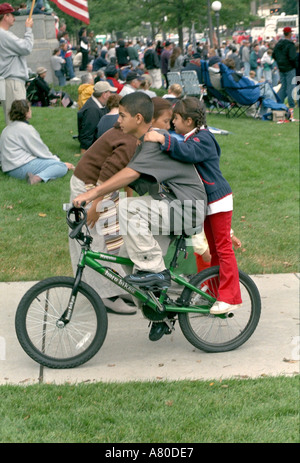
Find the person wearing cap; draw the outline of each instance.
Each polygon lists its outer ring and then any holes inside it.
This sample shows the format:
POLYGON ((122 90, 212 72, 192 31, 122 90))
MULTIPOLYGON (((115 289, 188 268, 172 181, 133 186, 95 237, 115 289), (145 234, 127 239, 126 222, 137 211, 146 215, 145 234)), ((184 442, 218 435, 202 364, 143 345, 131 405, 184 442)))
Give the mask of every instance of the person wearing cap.
POLYGON ((134 92, 138 90, 143 79, 136 71, 129 71, 129 72, 126 77, 126 82, 123 88, 120 92, 120 95, 123 96, 134 92))
POLYGON ((35 85, 37 90, 37 94, 38 100, 40 103, 42 107, 46 107, 50 105, 50 93, 51 89, 45 79, 47 71, 47 69, 43 67, 38 67, 36 71, 37 77, 35 81, 35 85))
POLYGON ((65 68, 67 76, 67 80, 70 80, 75 78, 75 74, 73 65, 72 52, 72 47, 71 45, 66 38, 61 38, 60 41, 60 55, 65 61, 65 68))
POLYGON ((119 73, 115 65, 111 63, 106 68, 104 72, 105 72, 105 76, 108 83, 117 89, 117 93, 119 94, 123 88, 124 86, 124 84, 120 82, 119 81, 119 73))
POLYGON ((293 90, 296 84, 295 79, 296 75, 297 57, 296 47, 291 38, 292 34, 292 30, 290 27, 286 27, 283 29, 284 37, 279 40, 275 46, 273 53, 273 57, 277 64, 279 70, 281 87, 278 93, 278 95, 282 102, 284 102, 285 98, 288 97, 288 104, 291 111, 295 107, 295 103, 293 97, 293 90))
POLYGON ((86 102, 81 109, 77 113, 78 135, 82 154, 97 140, 97 126, 102 116, 108 112, 106 105, 108 99, 111 94, 117 91, 116 87, 112 87, 107 81, 98 81, 94 86, 94 90, 93 94, 86 102))
POLYGON ((192 70, 196 71, 199 83, 203 82, 202 81, 201 62, 201 55, 198 53, 194 53, 187 64, 182 68, 182 71, 188 71, 192 70))
POLYGON ((2 3, 0 6, 0 60, 1 64, 0 69, 0 77, 4 78, 3 87, 5 84, 5 100, 1 101, 3 107, 6 123, 9 123, 9 112, 13 101, 17 99, 26 99, 26 89, 25 84, 29 77, 28 69, 26 60, 26 56, 30 54, 33 48, 34 39, 32 30, 33 24, 32 18, 27 18, 25 22, 25 31, 24 38, 19 38, 9 30, 14 25, 15 19, 15 15, 19 13, 8 3, 2 3))

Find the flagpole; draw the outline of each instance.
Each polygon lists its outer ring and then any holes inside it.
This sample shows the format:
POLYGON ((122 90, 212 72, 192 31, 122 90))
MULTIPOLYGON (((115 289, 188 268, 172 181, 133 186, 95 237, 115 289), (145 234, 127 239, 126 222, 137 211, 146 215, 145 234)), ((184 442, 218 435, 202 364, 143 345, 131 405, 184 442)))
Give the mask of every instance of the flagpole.
POLYGON ((31 10, 30 11, 29 15, 29 19, 31 19, 33 11, 35 4, 35 0, 32 0, 31 10))

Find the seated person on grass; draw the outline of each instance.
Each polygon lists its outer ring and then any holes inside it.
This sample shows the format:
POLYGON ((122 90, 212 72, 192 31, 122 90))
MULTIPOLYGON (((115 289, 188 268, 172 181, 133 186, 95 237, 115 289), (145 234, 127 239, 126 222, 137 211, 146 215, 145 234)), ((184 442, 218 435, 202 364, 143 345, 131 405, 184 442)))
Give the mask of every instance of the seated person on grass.
MULTIPOLYGON (((170 241, 170 235, 184 233, 188 235, 192 235, 201 231, 206 212, 207 198, 202 181, 193 164, 183 163, 166 157, 161 151, 158 143, 143 143, 143 138, 151 126, 153 114, 153 103, 150 97, 141 92, 136 92, 121 98, 119 110, 119 123, 123 132, 131 134, 141 141, 137 150, 127 166, 102 184, 75 198, 73 204, 79 208, 83 202, 89 203, 99 197, 129 185, 142 197, 132 197, 121 200, 119 211, 120 226, 127 254, 134 264, 135 273, 125 277, 127 282, 140 288, 147 288, 153 290, 167 288, 171 283, 170 272, 166 269, 163 257, 167 251, 170 241)), ((167 325, 163 322, 152 324, 149 336, 151 340, 157 340, 167 332, 167 325)), ((159 130, 160 133, 168 133, 163 130, 159 130)))

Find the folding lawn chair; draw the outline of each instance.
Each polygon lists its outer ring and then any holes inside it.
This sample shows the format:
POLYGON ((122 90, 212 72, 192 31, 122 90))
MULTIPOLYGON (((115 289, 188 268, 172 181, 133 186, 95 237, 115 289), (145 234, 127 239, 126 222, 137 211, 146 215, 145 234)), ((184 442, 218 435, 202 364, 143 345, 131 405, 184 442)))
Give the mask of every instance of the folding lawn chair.
POLYGON ((180 72, 168 72, 167 75, 168 80, 169 84, 169 86, 173 84, 179 84, 183 89, 183 85, 180 72))
POLYGON ((185 95, 190 96, 198 97, 199 98, 201 94, 200 83, 196 71, 192 70, 187 70, 189 71, 181 71, 181 77, 184 91, 185 95))
POLYGON ((223 113, 229 118, 230 113, 234 111, 236 105, 232 103, 228 96, 224 93, 220 91, 213 87, 211 82, 208 67, 208 62, 204 60, 201 60, 201 67, 203 82, 204 87, 206 91, 206 95, 204 95, 204 100, 209 110, 216 110, 218 114, 223 113))
POLYGON ((260 84, 257 84, 248 78, 228 68, 224 63, 220 63, 221 81, 222 87, 230 102, 236 105, 234 116, 238 117, 245 113, 254 107, 256 116, 262 103, 261 90, 260 84))

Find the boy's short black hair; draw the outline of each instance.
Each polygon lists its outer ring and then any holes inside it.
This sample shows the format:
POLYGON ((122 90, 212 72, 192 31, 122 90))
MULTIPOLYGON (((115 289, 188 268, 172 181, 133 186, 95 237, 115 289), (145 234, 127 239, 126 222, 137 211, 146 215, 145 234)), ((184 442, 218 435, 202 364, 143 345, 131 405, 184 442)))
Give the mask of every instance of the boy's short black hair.
POLYGON ((145 123, 149 123, 152 121, 154 108, 153 103, 150 97, 146 94, 138 91, 124 96, 120 101, 119 105, 123 106, 129 114, 133 117, 138 114, 140 114, 143 116, 145 123))

